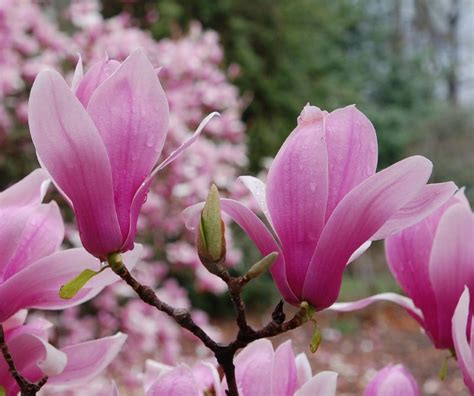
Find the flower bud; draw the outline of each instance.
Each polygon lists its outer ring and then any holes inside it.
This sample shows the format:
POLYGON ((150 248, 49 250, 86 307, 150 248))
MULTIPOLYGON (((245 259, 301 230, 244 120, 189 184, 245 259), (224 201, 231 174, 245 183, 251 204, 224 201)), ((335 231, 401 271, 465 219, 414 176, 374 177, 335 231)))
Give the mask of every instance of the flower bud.
POLYGON ((278 252, 272 252, 256 263, 250 268, 244 276, 244 278, 247 282, 258 277, 264 273, 269 270, 269 268, 273 265, 276 260, 278 256, 278 252))

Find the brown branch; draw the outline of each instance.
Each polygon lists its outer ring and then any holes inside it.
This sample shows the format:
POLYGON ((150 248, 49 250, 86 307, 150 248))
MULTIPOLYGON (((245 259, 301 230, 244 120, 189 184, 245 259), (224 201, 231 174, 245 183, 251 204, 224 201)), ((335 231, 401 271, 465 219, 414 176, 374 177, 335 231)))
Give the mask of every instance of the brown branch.
POLYGON ((272 314, 272 320, 265 326, 259 330, 254 330, 247 322, 244 303, 241 297, 242 290, 248 280, 243 277, 232 277, 225 271, 217 275, 226 282, 230 296, 236 312, 236 318, 239 329, 236 339, 228 344, 222 344, 215 341, 200 327, 194 322, 189 310, 176 308, 160 300, 151 287, 142 284, 135 279, 125 266, 119 253, 109 256, 108 262, 111 269, 133 289, 142 301, 165 313, 172 318, 182 327, 188 330, 203 342, 205 346, 213 352, 226 377, 228 389, 227 396, 238 396, 238 391, 233 360, 236 352, 256 340, 275 336, 294 329, 305 323, 308 319, 308 306, 303 304, 293 318, 285 322, 285 315, 283 311, 283 301, 279 302, 272 314))
POLYGON ((42 377, 38 382, 34 383, 30 382, 20 374, 16 367, 12 356, 9 350, 5 339, 5 335, 3 325, 0 324, 0 348, 3 356, 8 367, 10 373, 17 383, 20 389, 21 396, 32 396, 36 395, 39 390, 47 383, 48 377, 46 376, 42 377))

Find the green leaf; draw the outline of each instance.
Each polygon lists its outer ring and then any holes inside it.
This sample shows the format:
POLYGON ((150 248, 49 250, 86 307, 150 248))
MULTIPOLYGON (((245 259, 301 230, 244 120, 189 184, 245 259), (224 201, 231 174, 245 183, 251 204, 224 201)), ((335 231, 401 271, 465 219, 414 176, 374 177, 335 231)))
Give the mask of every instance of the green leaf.
POLYGON ((59 296, 64 299, 70 299, 74 297, 90 279, 101 272, 103 270, 96 271, 89 269, 85 269, 78 275, 73 279, 61 287, 59 292, 59 296))
POLYGON ((6 391, 4 387, 0 385, 0 396, 6 396, 6 391))
POLYGON ((311 353, 315 353, 317 351, 322 340, 322 336, 318 325, 316 324, 313 334, 311 339, 310 348, 311 353))
POLYGON ((448 359, 451 357, 446 357, 443 361, 442 365, 438 373, 438 376, 441 381, 444 381, 447 375, 448 367, 448 359))

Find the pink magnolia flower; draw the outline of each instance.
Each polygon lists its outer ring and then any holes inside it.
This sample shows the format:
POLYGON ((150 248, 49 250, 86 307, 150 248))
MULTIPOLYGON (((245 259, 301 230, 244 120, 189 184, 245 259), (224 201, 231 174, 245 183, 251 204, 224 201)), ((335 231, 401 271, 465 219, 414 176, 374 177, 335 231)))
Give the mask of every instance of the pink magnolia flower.
MULTIPOLYGON (((126 335, 119 333, 113 336, 65 347, 59 350, 48 343, 48 331, 52 325, 44 319, 38 319, 27 324, 23 324, 26 317, 26 310, 22 310, 8 320, 2 323, 5 331, 5 338, 15 364, 20 373, 30 381, 35 382, 45 375, 49 376, 46 388, 66 386, 88 381, 100 373, 116 356, 122 347, 126 339, 126 335)), ((18 385, 9 372, 8 367, 4 359, 0 359, 0 383, 6 392, 7 396, 17 395, 19 390, 18 385)))
MULTIPOLYGON (((242 350, 234 359, 235 373, 240 396, 334 396, 336 391, 337 374, 333 372, 322 372, 313 377, 309 362, 305 354, 301 354, 296 357, 293 352, 291 341, 287 341, 274 350, 270 340, 262 339, 252 343, 242 350)), ((147 396, 180 396, 184 395, 197 396, 204 396, 208 394, 219 396, 225 396, 227 388, 226 381, 221 382, 216 367, 209 363, 201 362, 192 367, 182 364, 175 367, 167 366, 157 362, 148 361, 144 378, 144 384, 147 396)))
MULTIPOLYGON (((237 385, 242 396, 332 396, 336 395, 337 373, 326 371, 313 376, 309 362, 305 354, 294 355, 291 340, 287 341, 279 346, 275 351, 270 341, 265 338, 252 343, 242 350, 235 359, 237 385)), ((225 382, 223 389, 227 389, 225 382)))
POLYGON ((469 308, 470 306, 470 290, 466 287, 460 298, 452 319, 452 331, 455 351, 457 360, 463 376, 466 385, 472 394, 474 394, 474 318, 472 312, 469 308), (470 328, 467 322, 470 320, 470 328))
POLYGON ((421 394, 416 381, 408 370, 403 365, 400 364, 396 365, 391 365, 387 366, 378 372, 371 380, 365 389, 364 396, 420 396, 421 394))
POLYGON ((426 185, 432 170, 432 162, 421 156, 410 157, 376 173, 377 157, 377 143, 375 131, 369 120, 352 105, 329 113, 308 105, 303 110, 298 120, 298 125, 282 146, 270 167, 266 185, 258 179, 248 176, 240 178, 254 195, 277 238, 273 237, 272 233, 252 211, 238 202, 231 200, 222 200, 222 207, 250 236, 264 255, 273 251, 280 252, 279 257, 272 269, 272 275, 283 297, 290 303, 296 304, 306 300, 319 310, 329 307, 337 299, 345 266, 370 245, 370 241, 383 238, 422 219, 448 200, 457 187, 452 183, 426 185))
POLYGON ((191 367, 181 364, 175 367, 169 366, 155 361, 147 360, 144 378, 144 385, 146 396, 204 396, 210 394, 217 396, 223 396, 221 389, 219 375, 216 368, 212 364, 205 362, 200 362, 191 367))
POLYGON ((389 300, 404 306, 420 323, 437 348, 453 348, 453 340, 451 328, 451 319, 465 285, 474 289, 474 217, 463 191, 459 191, 444 205, 424 220, 386 239, 386 254, 391 272, 410 299, 391 293, 386 293, 370 297, 356 302, 336 304, 333 308, 340 311, 345 311, 362 308, 377 300, 389 300))
MULTIPOLYGON (((64 237, 64 227, 58 206, 55 202, 41 204, 49 182, 46 172, 40 169, 33 172, 15 185, 0 193, 0 249, 2 256, 0 263, 0 322, 3 322, 22 308, 61 309, 79 304, 94 297, 106 286, 118 280, 113 273, 105 271, 92 279, 76 297, 70 300, 64 300, 59 297, 59 288, 84 269, 97 267, 97 261, 83 249, 72 249, 57 251, 64 237)), ((129 264, 133 267, 138 259, 142 248, 138 246, 129 254, 129 264)))
POLYGON ((123 252, 132 249, 137 226, 138 214, 147 194, 152 176, 172 161, 197 138, 204 125, 200 126, 194 135, 153 170, 162 150, 167 135, 169 114, 168 103, 155 71, 143 52, 137 49, 122 63, 111 60, 105 60, 96 64, 82 77, 82 62, 78 63, 71 88, 57 72, 49 70, 39 73, 32 87, 29 104, 29 122, 32 138, 40 161, 50 174, 54 182, 74 209, 82 242, 90 253, 101 259, 114 252, 123 252))

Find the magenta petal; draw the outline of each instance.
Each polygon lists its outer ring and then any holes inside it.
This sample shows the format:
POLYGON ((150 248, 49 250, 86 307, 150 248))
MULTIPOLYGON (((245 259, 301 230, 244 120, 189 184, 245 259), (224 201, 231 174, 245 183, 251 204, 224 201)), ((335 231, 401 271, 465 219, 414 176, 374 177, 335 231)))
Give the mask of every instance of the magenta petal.
POLYGON ((326 214, 327 220, 340 201, 356 186, 376 172, 378 151, 377 146, 377 139, 373 125, 365 115, 352 105, 333 111, 325 117, 325 134, 328 157, 329 169, 328 200, 326 214))
POLYGON ((237 179, 242 182, 251 193, 255 199, 258 205, 262 211, 269 223, 273 226, 267 204, 266 197, 266 188, 265 184, 259 179, 255 177, 251 176, 241 176, 237 179))
POLYGON ((362 309, 376 302, 381 301, 386 301, 396 303, 402 307, 421 324, 425 321, 422 312, 414 304, 412 300, 404 296, 394 293, 382 293, 380 294, 374 295, 363 299, 351 302, 334 303, 327 309, 339 312, 350 312, 362 309))
POLYGON ((319 373, 304 384, 301 388, 297 390, 294 396, 336 396, 337 379, 338 375, 337 373, 329 371, 324 371, 319 373))
POLYGON ((59 248, 64 236, 64 224, 58 206, 54 201, 50 203, 32 206, 19 209, 14 209, 0 210, 0 245, 2 248, 3 257, 0 263, 0 279, 6 279, 10 277, 35 261, 54 252, 59 248))
MULTIPOLYGON (((86 268, 99 269, 99 261, 82 249, 78 248, 57 252, 34 263, 11 277, 0 285, 0 323, 22 308, 53 309, 62 309, 77 305, 94 297, 106 286, 116 282, 120 279, 110 270, 106 270, 92 279, 73 299, 67 300, 59 298, 59 290, 61 286, 75 277, 86 268), (22 294, 18 295, 18 290, 22 290, 22 294)), ((133 251, 124 254, 124 261, 129 269, 133 268, 142 252, 142 247, 138 244, 133 251)))
POLYGON ((87 110, 100 133, 103 139, 111 165, 116 209, 123 239, 127 238, 130 226, 130 208, 135 194, 151 172, 160 155, 168 131, 169 109, 166 97, 153 67, 142 50, 135 50, 110 77, 97 87, 90 100, 87 110))
POLYGON ((261 396, 267 396, 271 395, 272 381, 272 370, 274 355, 273 347, 270 341, 266 339, 262 339, 253 342, 241 351, 236 357, 234 361, 236 372, 237 385, 244 395, 261 396))
POLYGON ((393 215, 370 239, 373 240, 383 239, 390 235, 419 222, 424 218, 432 214, 437 209, 447 202, 454 194, 458 187, 453 182, 446 182, 448 183, 429 184, 424 187, 412 200, 393 215))
POLYGON ((71 88, 86 109, 91 97, 100 84, 104 82, 108 78, 119 68, 120 62, 113 60, 105 60, 96 63, 94 63, 81 80, 75 91, 73 84, 71 88))
POLYGON ((269 170, 266 187, 266 194, 268 207, 274 228, 280 240, 286 265, 286 271, 288 282, 294 292, 301 298, 301 292, 309 262, 313 253, 324 225, 328 190, 328 163, 326 147, 324 136, 324 122, 322 117, 313 122, 301 122, 284 143, 274 160, 269 170))
POLYGON ((221 204, 222 210, 232 218, 249 236, 260 250, 263 256, 265 256, 273 252, 278 252, 279 256, 271 268, 273 278, 285 300, 290 303, 297 304, 298 300, 288 284, 285 269, 285 260, 277 243, 268 229, 264 224, 252 211, 242 204, 234 200, 228 199, 221 199, 221 204))
POLYGON ((471 392, 474 393, 474 340, 472 335, 474 332, 474 321, 471 321, 471 337, 470 339, 471 347, 468 342, 467 333, 468 321, 470 313, 469 306, 470 302, 469 289, 466 287, 459 300, 452 319, 452 335, 458 364, 461 370, 465 383, 471 392))
POLYGON ((351 191, 338 205, 329 219, 322 233, 307 272, 304 286, 302 299, 311 303, 318 309, 323 309, 331 305, 337 298, 341 284, 343 271, 351 255, 364 243, 397 211, 413 198, 422 188, 427 181, 431 173, 432 163, 424 157, 414 156, 399 162, 365 180, 351 191))
POLYGON ((197 385, 192 372, 190 368, 184 365, 181 365, 167 372, 160 376, 147 392, 145 396, 199 396, 197 385))
POLYGON ((107 153, 102 139, 87 113, 60 75, 52 70, 39 73, 32 87, 29 104, 29 123, 31 134, 39 159, 46 168, 59 188, 73 203, 82 240, 87 250, 98 257, 102 257, 119 249, 121 245, 121 235, 115 211, 115 205, 113 196, 112 175, 107 153))
POLYGON ((63 371, 59 374, 51 377, 48 381, 48 385, 69 385, 86 382, 97 376, 112 362, 120 351, 127 338, 126 334, 118 333, 116 335, 86 342, 75 345, 62 348, 62 352, 67 355, 67 363, 63 371))
POLYGON ((275 351, 272 374, 272 395, 276 395, 280 394, 285 395, 293 395, 297 387, 297 371, 293 349, 291 340, 288 340, 279 346, 275 351))
POLYGON ((14 207, 20 207, 35 204, 40 204, 44 197, 50 182, 48 173, 42 169, 36 169, 24 178, 7 189, 0 193, 0 208, 3 209, 14 207))
POLYGON ((440 220, 433 243, 429 267, 429 273, 436 299, 441 342, 447 346, 452 346, 451 339, 451 330, 449 324, 465 285, 474 291, 474 215, 468 207, 460 203, 448 208, 440 220))

